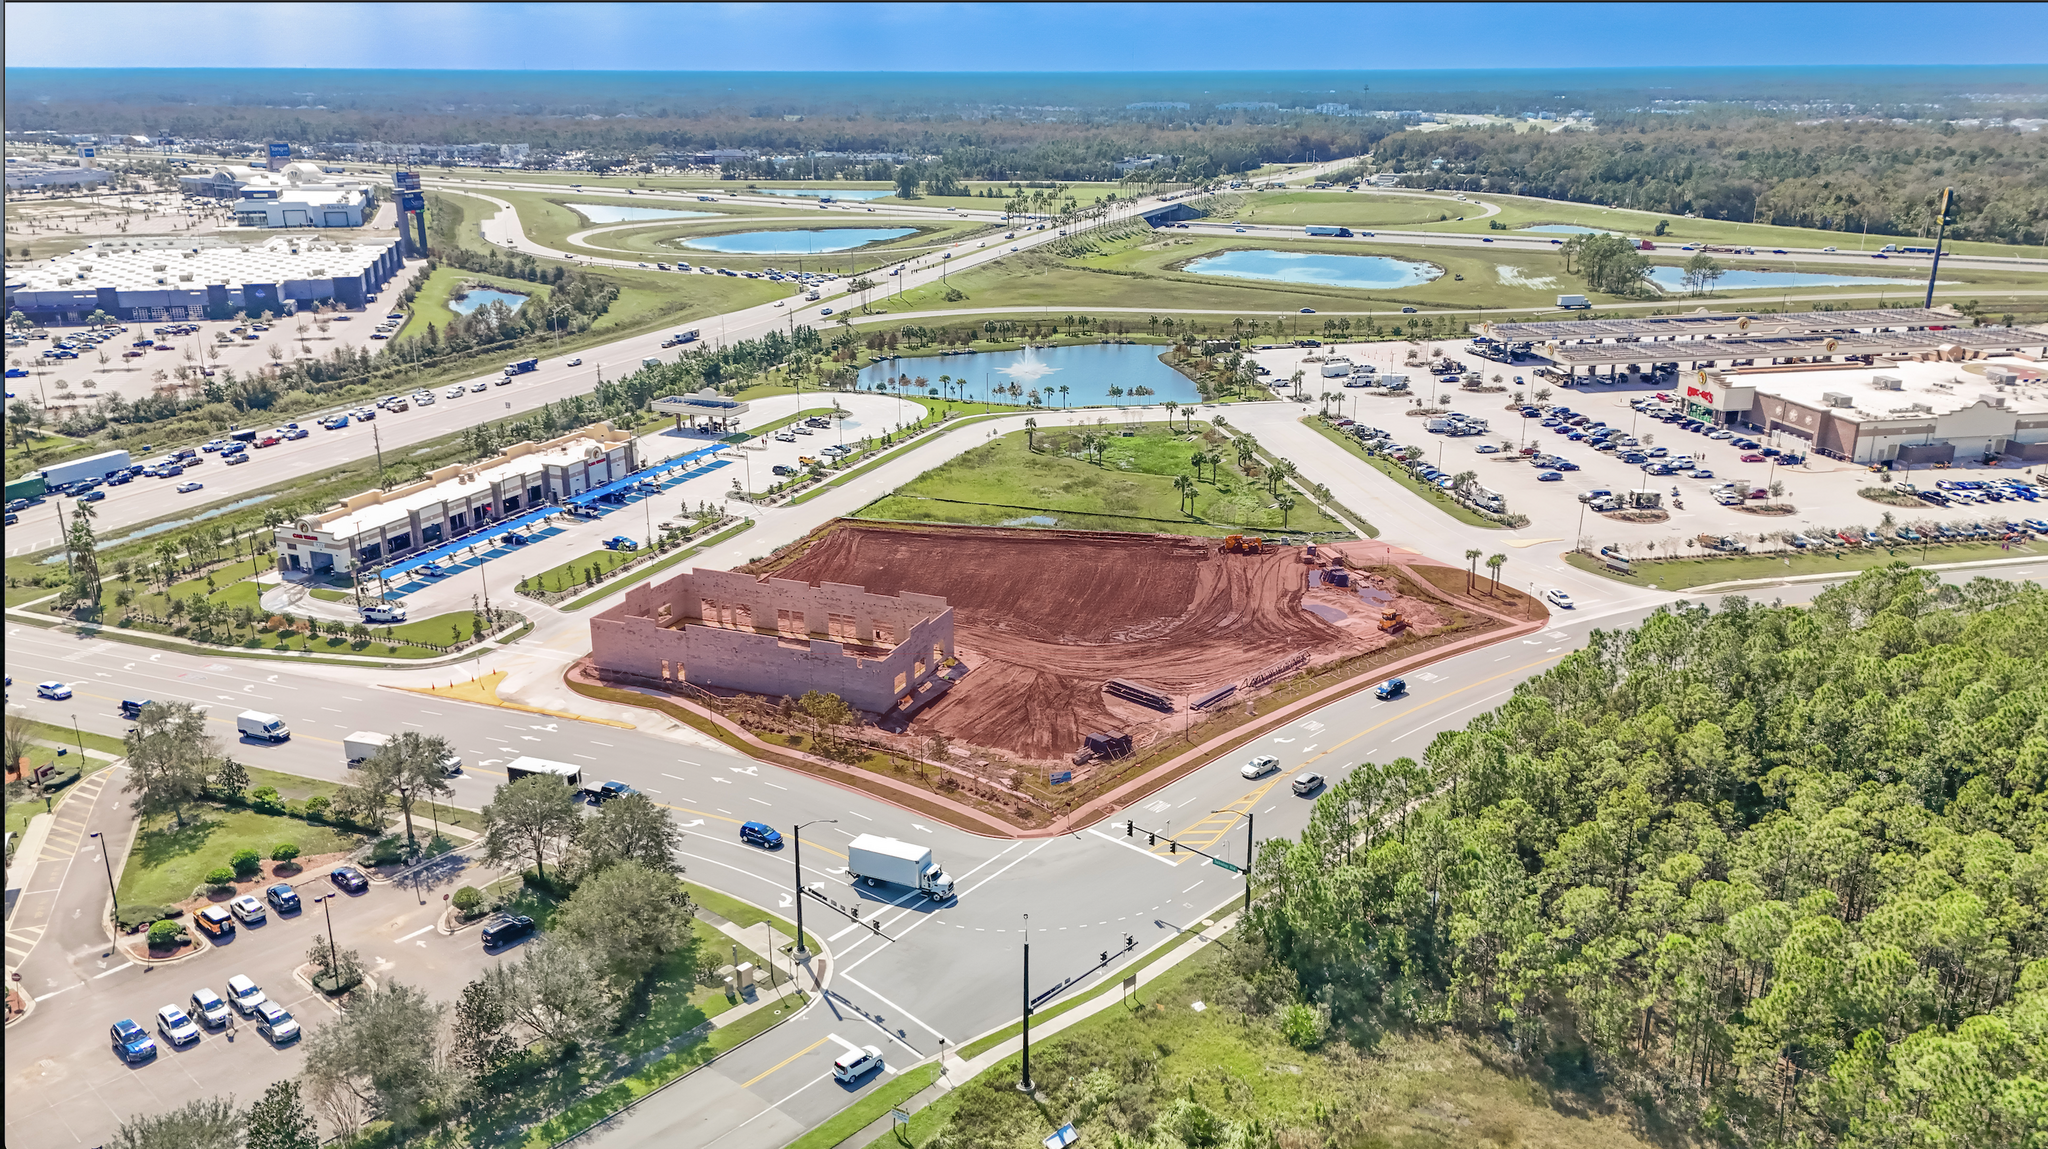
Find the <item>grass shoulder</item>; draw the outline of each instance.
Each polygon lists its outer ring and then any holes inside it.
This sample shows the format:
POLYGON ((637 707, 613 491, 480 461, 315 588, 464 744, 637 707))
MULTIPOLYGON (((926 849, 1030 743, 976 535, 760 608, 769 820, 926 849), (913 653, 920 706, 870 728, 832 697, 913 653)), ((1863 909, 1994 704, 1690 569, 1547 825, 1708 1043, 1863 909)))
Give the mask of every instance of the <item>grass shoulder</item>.
POLYGON ((1210 946, 1141 990, 1136 997, 1033 1045, 1034 1100, 1017 1092, 1018 1058, 1008 1058, 911 1116, 909 1145, 962 1144, 1001 1149, 1032 1149, 1060 1125, 1072 1119, 1084 1143, 1114 1144, 1124 1128, 1206 1128, 1205 1144, 1235 1144, 1235 1135, 1214 1136, 1221 1129, 1256 1126, 1277 1145, 1525 1146, 1529 1149, 1648 1149, 1621 1121, 1531 1080, 1499 1071, 1485 1049, 1456 1039, 1384 1034, 1369 1051, 1340 1046, 1300 1049, 1284 1040, 1272 1017, 1240 1007, 1249 995, 1224 946, 1210 946))
POLYGON ((1727 556, 1719 555, 1633 561, 1627 574, 1611 568, 1596 556, 1579 551, 1568 552, 1565 560, 1575 568, 1629 584, 1671 591, 1738 581, 1759 581, 1826 574, 1849 575, 1903 561, 1915 567, 2026 557, 2048 553, 2048 543, 2031 541, 2015 543, 2010 549, 1999 543, 1974 543, 1835 548, 1819 552, 1783 551, 1727 556))

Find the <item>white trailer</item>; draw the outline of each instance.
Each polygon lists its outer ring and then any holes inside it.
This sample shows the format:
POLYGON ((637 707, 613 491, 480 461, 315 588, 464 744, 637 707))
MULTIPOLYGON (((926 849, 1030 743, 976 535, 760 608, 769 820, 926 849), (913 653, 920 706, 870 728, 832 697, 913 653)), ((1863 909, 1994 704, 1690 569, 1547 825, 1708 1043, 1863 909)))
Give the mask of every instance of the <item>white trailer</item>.
POLYGON ((81 479, 103 479, 115 472, 127 468, 132 462, 128 451, 117 449, 43 468, 39 471, 47 487, 75 482, 81 479))
POLYGON ((871 834, 862 834, 847 846, 847 871, 850 879, 866 882, 870 886, 885 882, 919 890, 935 901, 944 901, 953 895, 953 881, 934 861, 929 848, 871 834))
POLYGON ((505 768, 508 784, 529 776, 546 775, 557 777, 572 788, 581 786, 580 768, 575 765, 532 757, 522 756, 511 761, 505 768))
POLYGON ((374 755, 390 741, 390 735, 367 731, 357 731, 346 736, 344 740, 345 759, 347 766, 353 768, 374 755))

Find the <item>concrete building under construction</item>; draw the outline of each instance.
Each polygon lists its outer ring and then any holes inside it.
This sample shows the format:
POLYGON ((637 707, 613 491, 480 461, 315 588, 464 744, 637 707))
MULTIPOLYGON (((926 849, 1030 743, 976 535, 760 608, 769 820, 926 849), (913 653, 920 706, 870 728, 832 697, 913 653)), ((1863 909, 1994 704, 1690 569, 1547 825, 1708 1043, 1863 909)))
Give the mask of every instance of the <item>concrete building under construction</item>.
POLYGON ((592 662, 600 671, 771 697, 796 697, 813 690, 837 694, 858 711, 877 716, 912 712, 941 693, 940 668, 955 655, 953 610, 944 598, 920 593, 876 594, 857 586, 762 577, 741 573, 695 569, 669 581, 630 589, 622 603, 592 618, 592 662))

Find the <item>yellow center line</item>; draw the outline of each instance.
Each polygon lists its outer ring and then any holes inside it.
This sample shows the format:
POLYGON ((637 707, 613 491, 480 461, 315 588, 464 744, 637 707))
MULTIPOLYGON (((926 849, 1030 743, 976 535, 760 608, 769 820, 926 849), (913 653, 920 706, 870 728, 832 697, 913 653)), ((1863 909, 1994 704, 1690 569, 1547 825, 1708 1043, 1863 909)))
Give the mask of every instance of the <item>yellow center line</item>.
POLYGON ((753 1078, 743 1084, 741 1088, 748 1088, 785 1067, 796 1060, 810 1053, 832 1039, 828 1036, 821 1038, 809 1046, 753 1078))
POLYGON ((1271 782, 1222 808, 1229 813, 1225 817, 1213 813, 1175 835, 1165 838, 1150 851, 1157 854, 1171 841, 1201 849, 1209 848, 1235 828, 1236 821, 1242 817, 1279 783, 1290 779, 1315 763, 1366 736, 1425 707, 1473 690, 1502 678, 1520 674, 1564 657, 1560 654, 1546 657, 1472 683, 1425 702, 1419 702, 1368 727, 1316 754, 1294 770, 1276 774, 1271 782), (1203 841, 1190 840, 1206 827, 1220 821, 1223 826, 1203 841))

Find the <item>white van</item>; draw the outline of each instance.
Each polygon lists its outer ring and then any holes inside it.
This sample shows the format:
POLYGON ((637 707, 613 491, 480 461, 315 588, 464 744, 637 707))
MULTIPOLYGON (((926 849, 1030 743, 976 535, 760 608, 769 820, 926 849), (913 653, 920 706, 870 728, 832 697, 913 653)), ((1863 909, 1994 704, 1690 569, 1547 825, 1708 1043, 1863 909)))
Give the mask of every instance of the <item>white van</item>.
POLYGON ((881 1069, 885 1062, 878 1047, 868 1046, 863 1048, 851 1048, 834 1060, 833 1077, 842 1082, 852 1082, 872 1070, 881 1069))
POLYGON ((290 740, 291 733, 287 725, 279 716, 262 712, 246 711, 236 717, 237 732, 248 738, 276 743, 290 740))

